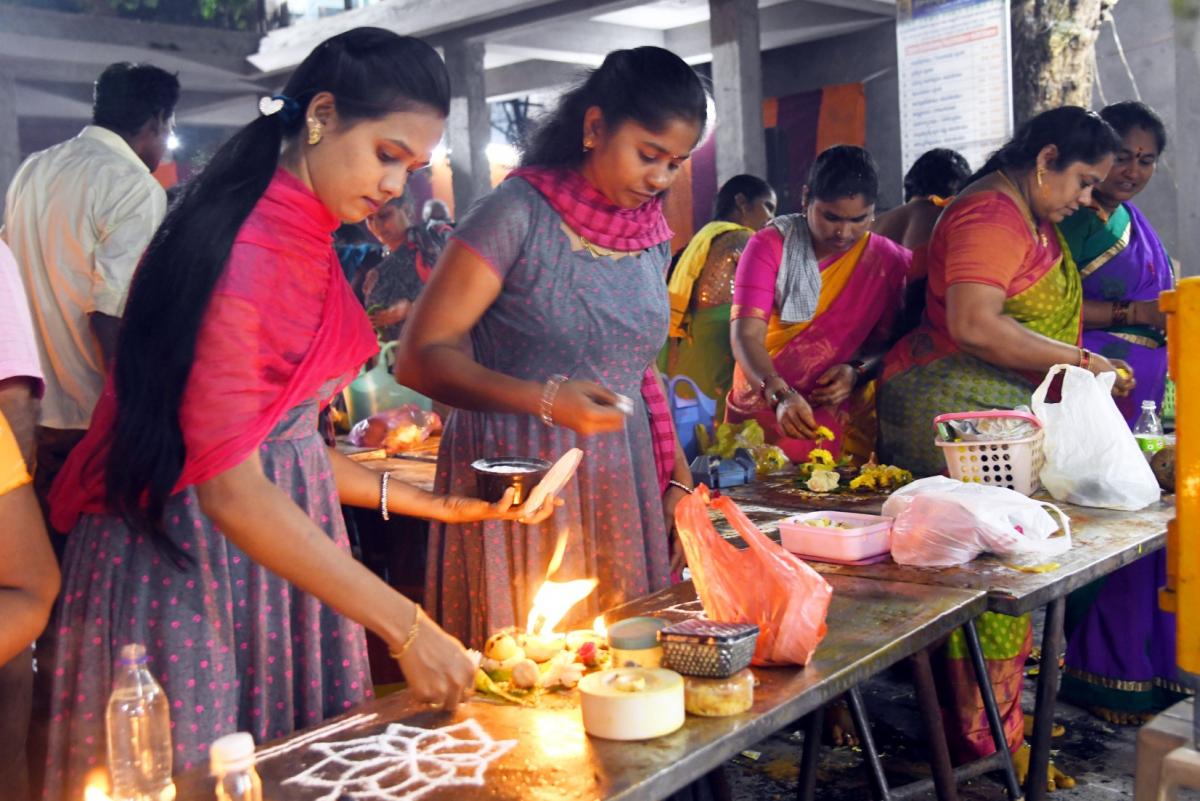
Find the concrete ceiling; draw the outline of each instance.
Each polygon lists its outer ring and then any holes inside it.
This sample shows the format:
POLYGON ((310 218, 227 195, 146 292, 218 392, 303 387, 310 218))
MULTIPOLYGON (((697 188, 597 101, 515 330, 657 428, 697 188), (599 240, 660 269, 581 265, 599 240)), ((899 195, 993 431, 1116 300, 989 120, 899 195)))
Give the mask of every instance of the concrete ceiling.
MULTIPOLYGON (((694 65, 711 61, 708 0, 455 0, 378 0, 374 4, 322 19, 297 23, 266 35, 249 61, 264 72, 283 72, 298 63, 316 44, 336 33, 360 25, 376 25, 423 38, 438 46, 455 38, 484 41, 487 92, 491 101, 554 88, 572 80, 582 69, 597 66, 610 50, 652 44, 673 50, 694 65)), ((762 49, 773 49, 853 32, 895 18, 895 0, 759 0, 762 49)))
MULTIPOLYGON (((146 61, 178 73, 184 91, 177 117, 183 125, 234 126, 254 118, 257 97, 274 87, 319 42, 352 26, 373 25, 420 37, 441 48, 450 41, 466 39, 485 43, 486 90, 491 101, 554 91, 577 78, 584 69, 598 65, 610 50, 652 44, 672 49, 693 65, 711 61, 706 0, 376 0, 369 5, 318 19, 298 21, 258 39, 256 50, 239 62, 236 52, 245 53, 255 40, 245 34, 158 25, 26 9, 17 15, 0 6, 0 69, 18 80, 17 112, 20 117, 71 118, 89 116, 91 84, 104 66, 115 61, 146 61)), ((853 32, 895 18, 895 0, 759 0, 762 49, 773 49, 853 32)))

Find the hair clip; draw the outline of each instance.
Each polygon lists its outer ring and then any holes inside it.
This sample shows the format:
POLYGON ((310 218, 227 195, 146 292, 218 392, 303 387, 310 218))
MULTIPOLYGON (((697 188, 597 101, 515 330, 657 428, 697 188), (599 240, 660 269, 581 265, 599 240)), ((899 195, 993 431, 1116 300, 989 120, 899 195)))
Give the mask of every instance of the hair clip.
POLYGON ((285 95, 280 94, 272 96, 260 98, 258 106, 260 113, 264 116, 273 116, 281 112, 281 119, 287 125, 296 118, 299 112, 299 104, 293 99, 285 95))

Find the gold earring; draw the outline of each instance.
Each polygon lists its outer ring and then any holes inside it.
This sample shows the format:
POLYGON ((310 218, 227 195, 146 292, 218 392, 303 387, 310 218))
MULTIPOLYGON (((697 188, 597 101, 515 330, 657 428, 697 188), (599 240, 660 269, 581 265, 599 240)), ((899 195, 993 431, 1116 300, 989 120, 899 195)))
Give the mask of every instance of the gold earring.
POLYGON ((594 141, 590 138, 585 138, 583 144, 583 152, 587 152, 594 148, 594 141))
POLYGON ((1039 187, 1042 187, 1043 185, 1044 168, 1039 166, 1036 171, 1036 182, 1039 187))
POLYGON ((319 144, 322 138, 322 129, 320 123, 314 120, 309 120, 309 125, 307 139, 307 143, 312 146, 319 144))

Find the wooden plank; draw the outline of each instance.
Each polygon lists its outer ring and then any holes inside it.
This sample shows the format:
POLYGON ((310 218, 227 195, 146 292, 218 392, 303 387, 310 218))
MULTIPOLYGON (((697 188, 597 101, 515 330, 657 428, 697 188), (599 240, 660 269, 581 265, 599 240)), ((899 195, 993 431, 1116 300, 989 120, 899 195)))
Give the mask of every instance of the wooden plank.
MULTIPOLYGON (((932 586, 987 590, 990 611, 1019 615, 1037 608, 1164 546, 1167 524, 1174 515, 1174 496, 1166 496, 1158 503, 1135 513, 1058 504, 1071 519, 1073 544, 1071 550, 1052 561, 1059 566, 1044 573, 1025 572, 1006 565, 1002 559, 986 554, 967 564, 948 568, 907 567, 890 562, 864 566, 844 566, 813 562, 814 568, 826 575, 846 575, 885 581, 917 583, 932 586)), ((726 491, 753 522, 777 542, 780 536, 774 522, 797 512, 819 509, 830 509, 878 514, 884 496, 829 495, 827 500, 789 489, 789 478, 774 478, 726 491)), ((724 521, 718 521, 718 530, 730 537, 732 533, 724 521)))
MULTIPOLYGON (((473 700, 451 715, 416 705, 405 691, 358 707, 351 714, 377 717, 329 737, 334 740, 352 739, 383 731, 388 723, 399 722, 424 728, 438 728, 472 717, 496 740, 516 740, 516 746, 489 767, 483 786, 436 788, 422 799, 485 799, 495 801, 541 798, 622 801, 661 798, 695 780, 769 734, 794 721, 872 675, 936 641, 985 609, 984 593, 833 576, 834 593, 828 618, 829 633, 806 668, 754 668, 759 681, 752 711, 727 718, 688 717, 685 727, 671 735, 646 742, 626 743, 590 738, 584 733, 576 697, 566 696, 560 708, 526 709, 473 700)), ((311 801, 322 796, 319 791, 281 783, 321 758, 305 744, 260 764, 265 796, 276 801, 311 801)), ((689 582, 609 612, 608 620, 647 612, 678 620, 700 610, 689 582)), ((207 801, 212 798, 212 782, 201 770, 177 777, 179 801, 207 801)))

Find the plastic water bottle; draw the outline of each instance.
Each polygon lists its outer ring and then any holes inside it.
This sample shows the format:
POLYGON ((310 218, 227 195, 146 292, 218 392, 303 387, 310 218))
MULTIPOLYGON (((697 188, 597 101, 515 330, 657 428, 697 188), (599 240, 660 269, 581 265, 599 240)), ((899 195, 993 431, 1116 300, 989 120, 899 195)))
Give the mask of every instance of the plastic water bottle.
POLYGON ((255 746, 251 733, 240 732, 221 737, 213 743, 210 749, 210 761, 211 773, 216 779, 216 801, 263 801, 261 780, 255 769, 255 746))
POLYGON ((172 747, 168 700, 162 688, 148 670, 144 645, 132 644, 121 648, 119 664, 106 713, 108 761, 112 782, 112 801, 173 801, 176 791, 172 779, 172 747))
POLYGON ((1156 453, 1165 447, 1164 432, 1156 411, 1156 403, 1152 400, 1144 400, 1141 406, 1141 413, 1133 429, 1133 434, 1147 460, 1156 453))

